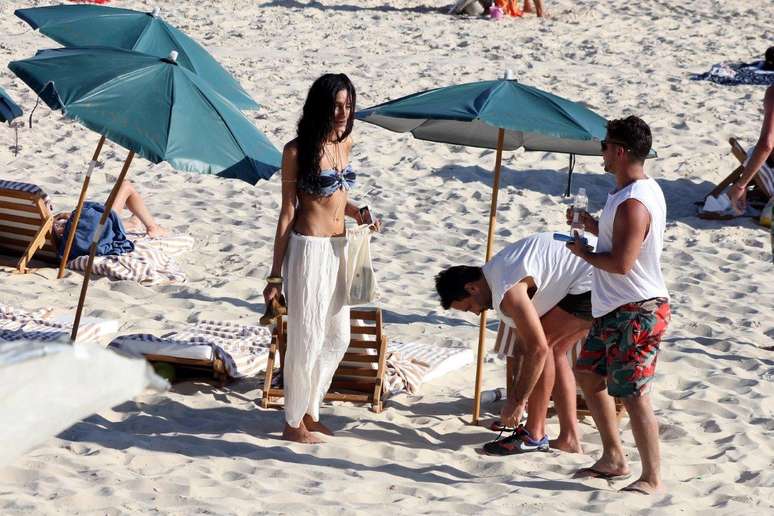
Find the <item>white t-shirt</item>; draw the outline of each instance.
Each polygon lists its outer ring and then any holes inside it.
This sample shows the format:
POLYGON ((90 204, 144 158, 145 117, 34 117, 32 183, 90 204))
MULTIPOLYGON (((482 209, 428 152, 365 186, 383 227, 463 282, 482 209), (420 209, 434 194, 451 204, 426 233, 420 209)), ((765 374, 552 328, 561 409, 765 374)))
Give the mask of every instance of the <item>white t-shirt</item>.
MULTIPOLYGON (((524 278, 531 277, 537 288, 532 300, 539 316, 542 316, 554 307, 568 294, 580 294, 591 290, 592 268, 588 263, 572 254, 566 247, 565 242, 554 240, 552 232, 534 234, 509 245, 500 251, 483 266, 483 273, 492 294, 492 305, 499 319, 512 327, 516 326, 510 317, 503 313, 500 306, 507 291, 524 278)), ((589 245, 596 245, 596 238, 592 235, 587 235, 589 245)))
POLYGON ((609 194, 599 221, 599 237, 596 252, 609 252, 612 248, 613 222, 619 205, 629 199, 635 199, 642 203, 650 214, 650 226, 636 262, 630 271, 623 275, 595 269, 593 274, 592 303, 592 313, 594 317, 600 317, 627 303, 637 302, 657 297, 669 298, 661 270, 660 264, 666 220, 666 203, 661 189, 656 181, 651 178, 634 181, 620 190, 609 194))

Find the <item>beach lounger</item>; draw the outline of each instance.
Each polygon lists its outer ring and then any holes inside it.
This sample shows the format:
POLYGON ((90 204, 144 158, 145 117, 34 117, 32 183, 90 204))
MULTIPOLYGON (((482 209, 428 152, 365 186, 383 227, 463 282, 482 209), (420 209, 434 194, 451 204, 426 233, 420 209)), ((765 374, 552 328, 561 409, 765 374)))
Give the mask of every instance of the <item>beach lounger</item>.
MULTIPOLYGON (((0 303, 0 345, 4 342, 12 342, 22 340, 30 340, 47 342, 64 341, 69 341, 74 315, 69 311, 56 315, 54 308, 44 308, 31 312, 5 305, 0 303)), ((80 324, 80 330, 77 337, 77 341, 99 343, 103 345, 119 330, 119 321, 112 319, 104 319, 93 317, 82 317, 80 324)))
MULTIPOLYGON (((387 340, 383 333, 382 314, 379 308, 373 309, 351 309, 351 338, 349 347, 339 367, 334 375, 331 386, 324 399, 330 401, 344 401, 370 404, 373 411, 379 413, 383 409, 382 396, 384 377, 386 366, 387 340)), ((283 388, 272 386, 275 375, 274 366, 283 362, 286 343, 285 339, 287 324, 283 317, 277 320, 274 335, 268 357, 261 406, 265 408, 283 406, 278 399, 284 396, 283 388)))
MULTIPOLYGON (((739 178, 743 170, 743 166, 748 158, 748 154, 735 137, 730 137, 729 141, 732 153, 737 159, 741 165, 732 172, 711 191, 705 197, 711 196, 716 197, 722 193, 739 178)), ((749 197, 753 197, 757 196, 761 197, 764 203, 774 195, 774 170, 765 164, 754 177, 752 182, 755 188, 749 197)))
POLYGON ((220 321, 201 321, 177 331, 167 333, 159 337, 149 334, 135 334, 119 336, 111 342, 110 346, 128 353, 144 356, 150 363, 163 363, 203 372, 205 377, 213 379, 217 384, 223 385, 229 380, 254 376, 263 371, 272 337, 269 330, 263 327, 220 321))
POLYGON ((4 180, 0 180, 0 251, 14 258, 16 268, 22 273, 26 273, 33 257, 51 264, 58 264, 56 247, 52 235, 53 216, 51 202, 41 188, 33 184, 4 180))

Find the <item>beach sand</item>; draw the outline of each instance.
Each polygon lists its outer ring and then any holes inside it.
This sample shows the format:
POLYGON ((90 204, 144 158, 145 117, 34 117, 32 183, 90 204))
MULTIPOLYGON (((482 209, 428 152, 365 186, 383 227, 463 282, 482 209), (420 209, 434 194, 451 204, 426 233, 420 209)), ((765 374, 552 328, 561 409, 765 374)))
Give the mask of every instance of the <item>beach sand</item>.
MULTIPOLYGON (((323 407, 322 416, 339 435, 323 446, 288 445, 280 440, 282 413, 258 409, 259 382, 248 379, 220 389, 201 383, 183 383, 164 395, 148 395, 86 419, 0 471, 0 514, 170 514, 357 513, 388 510, 396 513, 539 514, 615 512, 619 514, 772 513, 774 500, 774 356, 763 348, 774 344, 774 277, 768 232, 746 217, 721 223, 697 219, 694 204, 737 165, 726 142, 732 134, 751 146, 759 134, 763 86, 721 86, 688 78, 718 62, 757 59, 774 40, 771 0, 705 0, 656 2, 548 0, 549 19, 492 20, 446 16, 448 5, 404 0, 238 2, 234 0, 160 2, 163 16, 207 46, 263 107, 247 115, 279 148, 291 138, 309 84, 324 71, 346 72, 358 87, 359 108, 425 89, 500 77, 509 68, 519 81, 583 103, 609 119, 637 113, 651 125, 659 158, 647 162, 647 170, 663 187, 669 210, 662 267, 672 296, 673 320, 663 344, 653 401, 660 424, 666 494, 650 497, 615 492, 626 483, 570 479, 576 468, 591 464, 602 446, 590 420, 581 425, 586 456, 553 453, 501 458, 479 456, 475 448, 497 435, 470 424, 474 365, 423 386, 420 394, 394 396, 381 415, 344 403, 323 407)), ((426 142, 357 122, 352 162, 361 183, 351 196, 383 219, 384 231, 372 244, 382 290, 387 334, 392 338, 435 344, 454 341, 476 344, 477 318, 442 310, 433 290, 433 276, 446 265, 483 262, 495 152, 426 142)), ((201 319, 256 321, 263 311, 262 289, 270 264, 280 190, 279 176, 257 185, 174 171, 136 158, 129 175, 163 226, 196 237, 196 251, 179 259, 190 280, 187 284, 148 287, 96 278, 89 289, 85 315, 120 319, 122 333, 167 331, 201 319)), ((32 129, 20 130, 21 153, 16 158, 9 149, 14 131, 0 126, 2 178, 41 184, 62 210, 72 209, 98 136, 40 105, 32 129)), ((504 153, 495 249, 537 231, 563 230, 567 156, 519 151, 504 153)), ((74 310, 83 276, 73 273, 57 282, 53 268, 22 276, 3 272, 2 303, 29 310, 50 306, 74 310)), ((0 54, 3 64, 56 44, 13 17, 13 9, 49 2, 0 2, 0 54)), ((601 209, 613 178, 602 171, 600 158, 578 158, 574 186, 588 190, 592 212, 601 209)), ((0 83, 29 112, 35 104, 35 95, 3 65, 0 83)), ((103 152, 104 170, 117 175, 127 151, 111 144, 103 152)), ((503 362, 487 359, 484 388, 503 385, 503 362)), ((641 468, 626 419, 622 435, 635 475, 641 468)), ((110 186, 100 173, 93 180, 90 199, 104 200, 110 186)), ((113 0, 110 5, 151 11, 154 2, 113 0)), ((548 435, 557 435, 557 419, 551 418, 548 435)))

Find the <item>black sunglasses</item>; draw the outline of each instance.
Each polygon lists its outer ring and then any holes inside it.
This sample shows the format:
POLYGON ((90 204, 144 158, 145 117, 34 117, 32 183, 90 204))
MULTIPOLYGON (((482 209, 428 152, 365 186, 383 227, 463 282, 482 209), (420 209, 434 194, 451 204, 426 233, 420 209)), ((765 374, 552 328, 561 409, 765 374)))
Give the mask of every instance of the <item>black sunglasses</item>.
POLYGON ((608 145, 617 145, 621 146, 624 150, 628 151, 630 150, 625 142, 623 142, 615 140, 609 140, 605 139, 600 142, 601 146, 601 149, 603 152, 607 150, 608 145))

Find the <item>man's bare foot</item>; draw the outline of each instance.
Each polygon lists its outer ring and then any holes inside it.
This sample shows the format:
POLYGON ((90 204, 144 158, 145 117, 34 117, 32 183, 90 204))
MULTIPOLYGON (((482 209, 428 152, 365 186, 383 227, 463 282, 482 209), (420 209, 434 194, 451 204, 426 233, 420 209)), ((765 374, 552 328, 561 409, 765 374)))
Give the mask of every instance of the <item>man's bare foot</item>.
POLYGON ((330 436, 334 436, 334 433, 329 428, 318 421, 314 421, 310 415, 306 414, 303 419, 302 424, 304 426, 311 432, 318 432, 330 436))
POLYGON ((589 467, 582 468, 576 472, 575 478, 583 479, 584 478, 599 478, 609 480, 619 479, 628 477, 631 473, 627 463, 616 464, 605 462, 601 459, 593 465, 589 467))
POLYGON ((317 444, 324 443, 325 441, 311 433, 304 425, 303 421, 298 428, 293 428, 286 423, 282 435, 283 439, 295 442, 309 444, 317 444))
POLYGON ((583 453, 582 447, 578 441, 571 441, 566 439, 558 438, 557 439, 549 441, 549 445, 551 449, 554 449, 569 453, 583 453))
POLYGON ((655 484, 639 478, 638 480, 621 489, 620 491, 648 495, 657 494, 661 494, 665 492, 662 484, 660 483, 655 484))
POLYGON ((153 238, 157 238, 165 236, 168 234, 168 230, 157 225, 146 228, 146 232, 148 237, 153 238))

